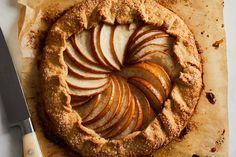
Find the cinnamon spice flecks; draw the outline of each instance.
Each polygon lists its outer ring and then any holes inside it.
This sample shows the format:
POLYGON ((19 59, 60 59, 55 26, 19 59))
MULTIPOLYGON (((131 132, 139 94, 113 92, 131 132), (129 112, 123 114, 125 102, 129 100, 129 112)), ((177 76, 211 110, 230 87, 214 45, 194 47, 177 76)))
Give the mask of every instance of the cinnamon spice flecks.
POLYGON ((187 0, 157 0, 158 2, 159 3, 164 6, 166 7, 170 7, 178 3, 185 3, 185 6, 189 6, 187 5, 191 4, 191 1, 187 0))
POLYGON ((216 144, 215 147, 218 148, 224 143, 225 139, 224 135, 225 131, 225 129, 222 130, 224 131, 220 131, 219 137, 217 139, 215 143, 216 144))
POLYGON ((173 5, 177 3, 177 0, 158 0, 158 2, 164 6, 168 6, 173 5))
POLYGON ((218 47, 219 49, 220 44, 223 43, 224 40, 222 39, 217 41, 216 41, 211 45, 217 49, 218 47))
POLYGON ((210 92, 206 92, 206 97, 211 104, 215 104, 216 103, 216 99, 214 94, 210 92))
POLYGON ((43 49, 44 45, 44 43, 47 33, 48 32, 40 30, 34 31, 36 30, 30 30, 28 36, 29 39, 26 46, 27 46, 33 49, 38 51, 43 49))

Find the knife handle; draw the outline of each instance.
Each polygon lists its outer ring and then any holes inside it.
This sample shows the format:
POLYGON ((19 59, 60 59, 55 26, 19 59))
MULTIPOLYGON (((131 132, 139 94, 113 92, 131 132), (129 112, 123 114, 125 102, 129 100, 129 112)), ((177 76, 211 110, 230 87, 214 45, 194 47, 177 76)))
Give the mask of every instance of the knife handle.
POLYGON ((43 157, 38 141, 36 136, 35 132, 30 132, 32 133, 25 134, 23 137, 23 151, 24 157, 43 157))
POLYGON ((32 125, 31 119, 29 118, 25 120, 20 124, 22 130, 23 136, 23 156, 26 157, 43 157, 43 155, 40 148, 36 134, 32 125))

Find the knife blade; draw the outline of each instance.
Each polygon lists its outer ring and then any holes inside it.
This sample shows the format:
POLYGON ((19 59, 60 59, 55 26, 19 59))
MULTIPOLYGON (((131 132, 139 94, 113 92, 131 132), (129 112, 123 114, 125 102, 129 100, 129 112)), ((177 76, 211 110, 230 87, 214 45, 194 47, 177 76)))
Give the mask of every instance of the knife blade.
POLYGON ((0 27, 0 100, 2 101, 7 117, 8 121, 11 126, 18 125, 22 128, 23 134, 23 151, 24 157, 42 157, 42 155, 38 141, 31 122, 30 115, 21 85, 17 74, 6 42, 2 31, 0 27))
POLYGON ((15 125, 22 121, 27 120, 30 116, 30 114, 28 110, 22 89, 12 60, 6 43, 3 34, 1 30, 0 37, 0 91, 2 100, 7 117, 8 121, 11 125, 15 125))

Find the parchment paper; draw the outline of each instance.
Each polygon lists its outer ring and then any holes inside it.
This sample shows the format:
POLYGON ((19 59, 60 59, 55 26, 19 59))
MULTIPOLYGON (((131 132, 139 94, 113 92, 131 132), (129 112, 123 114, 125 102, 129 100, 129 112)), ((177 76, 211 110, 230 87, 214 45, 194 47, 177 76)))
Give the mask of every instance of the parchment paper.
MULTIPOLYGON (((172 156, 175 157, 190 157, 196 155, 201 156, 228 157, 228 131, 227 94, 227 64, 225 38, 223 19, 223 8, 224 4, 223 0, 209 0, 205 1, 187 0, 159 0, 159 2, 179 15, 186 23, 193 32, 202 51, 204 74, 203 78, 205 87, 203 91, 198 105, 196 111, 187 127, 183 131, 179 137, 166 147, 158 150, 153 156, 160 157, 172 156), (206 97, 206 93, 210 93, 214 94, 216 100, 215 104, 210 103, 206 97)), ((42 45, 40 43, 43 41, 47 31, 52 23, 59 17, 62 12, 81 0, 20 0, 18 1, 22 6, 19 22, 19 40, 23 56, 23 63, 21 77, 25 94, 31 111, 34 126, 45 157, 71 157, 75 156, 72 151, 64 147, 55 144, 51 142, 45 136, 40 125, 41 123, 37 115, 36 106, 40 105, 38 77, 38 61, 40 57, 42 45)))

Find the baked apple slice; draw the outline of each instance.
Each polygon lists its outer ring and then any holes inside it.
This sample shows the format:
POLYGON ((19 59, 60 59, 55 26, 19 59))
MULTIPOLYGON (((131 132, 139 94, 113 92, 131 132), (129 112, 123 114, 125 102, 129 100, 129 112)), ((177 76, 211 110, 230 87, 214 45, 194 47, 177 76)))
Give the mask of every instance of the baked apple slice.
POLYGON ((99 46, 103 55, 104 56, 107 63, 113 68, 117 70, 120 70, 120 66, 119 62, 116 58, 115 54, 113 53, 112 52, 112 35, 113 27, 109 25, 105 24, 104 23, 101 27, 101 29, 99 35, 99 46))
POLYGON ((163 32, 157 29, 148 29, 146 30, 145 30, 137 35, 138 36, 134 37, 132 42, 130 46, 131 49, 135 46, 142 42, 144 40, 148 38, 153 36, 154 35, 164 34, 163 32))
POLYGON ((69 91, 68 91, 71 96, 76 96, 80 97, 89 96, 93 96, 104 91, 105 90, 110 86, 111 82, 112 81, 108 81, 110 82, 101 87, 96 89, 81 89, 75 88, 72 86, 68 85, 69 91))
POLYGON ((135 111, 132 117, 132 119, 128 127, 117 135, 112 138, 116 139, 119 139, 124 137, 140 128, 142 123, 143 118, 142 111, 141 107, 139 103, 137 103, 137 101, 136 97, 134 97, 135 111))
POLYGON ((71 73, 68 73, 67 77, 66 75, 66 81, 69 85, 75 87, 73 88, 86 89, 94 89, 99 88, 103 86, 108 83, 110 79, 109 77, 98 79, 87 79, 80 77, 77 76, 71 73))
POLYGON ((71 96, 71 106, 74 107, 80 106, 92 99, 94 97, 89 96, 85 97, 87 96, 83 97, 71 96))
POLYGON ((95 73, 107 73, 110 71, 101 66, 94 64, 93 64, 89 62, 75 50, 71 43, 72 42, 67 42, 67 46, 66 51, 65 51, 67 55, 71 61, 78 65, 78 67, 82 67, 88 71, 95 73))
POLYGON ((154 31, 155 30, 151 30, 149 31, 144 32, 144 35, 143 35, 139 38, 133 43, 132 42, 132 46, 130 46, 129 53, 128 51, 130 57, 131 56, 138 50, 147 43, 151 43, 149 42, 154 40, 158 42, 154 42, 157 44, 162 44, 165 40, 163 39, 167 39, 169 36, 168 34, 164 33, 163 32, 158 30, 154 31))
MULTIPOLYGON (((156 79, 157 81, 158 79, 165 92, 164 97, 164 99, 169 95, 171 87, 171 80, 169 76, 164 69, 165 68, 163 68, 158 64, 149 62, 145 62, 143 63, 139 63, 132 66, 134 67, 145 70, 146 71, 152 74, 156 79)), ((148 78, 144 78, 145 80, 149 80, 148 78)), ((148 81, 151 82, 153 85, 153 81, 148 81)))
POLYGON ((71 43, 74 43, 76 48, 77 48, 77 51, 85 58, 89 61, 95 64, 99 64, 98 63, 94 55, 93 54, 92 47, 91 49, 92 38, 91 40, 92 36, 91 31, 87 30, 85 30, 77 34, 75 34, 72 38, 73 42, 71 43))
POLYGON ((127 115, 130 107, 129 107, 131 103, 131 94, 129 86, 126 80, 120 77, 118 77, 118 81, 119 80, 119 78, 123 85, 122 85, 124 89, 122 93, 122 99, 120 105, 121 106, 120 111, 117 111, 117 112, 113 119, 110 120, 109 123, 107 123, 104 125, 100 127, 95 129, 95 131, 101 134, 105 134, 107 132, 111 130, 117 126, 119 122, 123 121, 123 120, 127 115))
POLYGON ((147 62, 143 64, 136 64, 140 67, 142 67, 153 74, 154 75, 155 75, 157 79, 159 79, 165 91, 165 95, 167 95, 164 97, 168 97, 169 94, 171 89, 171 80, 169 76, 163 68, 158 64, 153 63, 149 62, 147 62))
POLYGON ((133 128, 132 132, 139 131, 141 129, 143 122, 144 116, 147 116, 145 115, 144 115, 143 110, 141 106, 141 103, 139 102, 137 97, 135 96, 134 96, 136 103, 136 104, 138 108, 138 115, 134 129, 133 128))
POLYGON ((97 79, 104 78, 108 76, 108 74, 104 73, 97 73, 91 72, 76 64, 71 60, 69 58, 67 55, 64 55, 64 59, 66 64, 68 68, 68 71, 80 77, 91 79, 97 79))
POLYGON ((128 58, 127 61, 128 62, 134 62, 146 55, 147 55, 151 53, 163 53, 169 55, 168 52, 168 46, 164 45, 156 44, 151 44, 149 45, 143 46, 138 50, 134 52, 133 53, 132 57, 128 58))
POLYGON ((130 37, 133 33, 136 27, 136 25, 131 26, 125 25, 118 25, 112 30, 111 45, 112 51, 114 55, 120 66, 124 65, 123 64, 125 53, 126 48, 128 41, 130 37))
POLYGON ((157 48, 160 49, 166 47, 171 53, 173 46, 174 40, 175 39, 167 34, 161 33, 163 34, 160 34, 156 36, 151 37, 146 39, 137 45, 137 47, 133 50, 133 54, 137 53, 139 51, 145 47, 149 45, 162 45, 162 47, 157 48))
POLYGON ((117 136, 122 133, 122 132, 128 128, 132 121, 135 113, 135 101, 133 96, 131 102, 131 103, 128 113, 126 114, 125 115, 124 119, 117 124, 117 126, 104 134, 102 134, 103 137, 108 138, 113 138, 117 136))
POLYGON ((99 94, 94 97, 88 102, 82 105, 78 106, 74 106, 74 110, 80 115, 82 119, 84 119, 92 112, 96 109, 98 105, 101 100, 101 94, 99 94))
POLYGON ((111 79, 111 86, 109 86, 106 90, 101 93, 101 100, 98 105, 96 109, 85 119, 84 118, 82 124, 85 125, 89 125, 99 120, 106 115, 107 112, 111 109, 114 99, 116 91, 116 79, 117 78, 113 77, 111 79))
POLYGON ((142 78, 142 79, 146 80, 150 83, 151 83, 154 88, 160 93, 160 98, 161 104, 166 97, 166 96, 162 83, 160 79, 161 78, 159 74, 152 73, 151 70, 146 69, 151 65, 149 65, 146 63, 138 63, 133 65, 125 67, 121 72, 121 75, 128 79, 132 77, 142 78))
POLYGON ((114 94, 114 98, 111 102, 110 100, 107 105, 109 105, 110 102, 112 105, 110 109, 110 110, 107 111, 103 117, 102 117, 98 120, 91 124, 90 124, 86 126, 92 129, 96 129, 102 126, 103 126, 111 121, 117 113, 118 112, 119 112, 122 106, 121 105, 121 100, 123 95, 122 94, 124 89, 123 88, 121 82, 116 77, 117 76, 113 76, 116 78, 113 79, 115 87, 114 85, 114 89, 115 88, 114 94))
POLYGON ((138 88, 145 94, 154 110, 158 113, 160 113, 162 109, 164 101, 164 100, 159 91, 148 81, 144 79, 136 77, 132 77, 127 81, 132 84, 138 88))
POLYGON ((149 49, 153 46, 151 45, 155 45, 156 51, 165 52, 169 53, 170 54, 172 52, 174 40, 172 36, 171 38, 168 34, 163 34, 157 37, 157 38, 155 37, 147 39, 134 50, 132 54, 133 56, 139 52, 142 51, 140 52, 145 52, 146 50, 151 51, 147 49, 149 49))
MULTIPOLYGON (((141 106, 143 117, 142 126, 141 126, 141 130, 145 129, 155 117, 155 113, 153 109, 152 109, 148 100, 144 93, 136 87, 134 85, 130 84, 129 83, 131 90, 131 91, 133 95, 133 96, 137 98, 137 104, 138 102, 141 106)), ((136 131, 140 129, 137 129, 136 127, 136 131)))
MULTIPOLYGON (((181 70, 181 68, 177 62, 173 60, 173 59, 169 54, 167 55, 168 54, 158 53, 151 53, 141 57, 135 61, 133 62, 141 62, 146 61, 158 64, 162 66, 167 72, 172 79, 176 78, 180 72, 181 70)), ((133 63, 132 61, 131 63, 133 63)))
POLYGON ((158 30, 157 27, 149 25, 138 25, 135 30, 134 32, 130 37, 128 43, 129 45, 132 44, 139 38, 144 34, 145 34, 145 32, 154 30, 158 30))
POLYGON ((150 30, 154 29, 154 27, 150 25, 146 26, 148 25, 139 25, 141 26, 137 26, 136 29, 129 39, 128 44, 129 45, 134 42, 136 37, 140 35, 142 33, 148 30, 150 30))
MULTIPOLYGON (((100 43, 100 39, 101 25, 99 25, 95 27, 92 32, 92 45, 91 45, 93 53, 99 63, 107 68, 111 70, 115 70, 109 65, 109 61, 108 63, 101 49, 100 43)), ((105 43, 108 44, 110 43, 105 43)))

